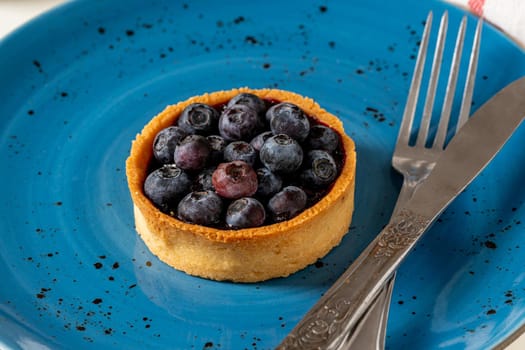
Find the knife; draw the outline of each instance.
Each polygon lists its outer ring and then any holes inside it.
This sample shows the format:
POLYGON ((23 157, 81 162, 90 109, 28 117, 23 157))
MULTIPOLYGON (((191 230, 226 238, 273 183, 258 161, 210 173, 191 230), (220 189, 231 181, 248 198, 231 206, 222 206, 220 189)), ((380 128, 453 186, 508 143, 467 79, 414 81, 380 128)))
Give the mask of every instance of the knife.
POLYGON ((485 167, 502 147, 525 118, 525 77, 521 77, 504 88, 477 110, 451 141, 438 160, 433 170, 425 181, 379 234, 287 336, 277 348, 281 350, 298 349, 304 350, 313 349, 341 349, 365 312, 378 294, 385 283, 422 236, 445 209, 485 167))

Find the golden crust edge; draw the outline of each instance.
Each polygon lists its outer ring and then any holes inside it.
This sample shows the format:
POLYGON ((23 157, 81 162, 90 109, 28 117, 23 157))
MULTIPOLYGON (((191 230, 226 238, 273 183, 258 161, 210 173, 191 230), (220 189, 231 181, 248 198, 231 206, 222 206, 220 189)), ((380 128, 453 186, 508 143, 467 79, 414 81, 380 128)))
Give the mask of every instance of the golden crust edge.
POLYGON ((352 185, 347 194, 341 197, 333 206, 331 211, 324 211, 314 220, 297 225, 284 234, 263 236, 254 241, 221 242, 216 240, 210 240, 201 235, 196 235, 187 231, 179 231, 175 234, 160 230, 153 220, 149 220, 143 215, 138 207, 134 205, 135 220, 137 231, 152 253, 168 265, 192 275, 222 281, 249 283, 257 282, 273 278, 284 277, 296 272, 317 261, 339 244, 344 236, 348 231, 351 221, 351 215, 345 216, 339 213, 344 212, 352 213, 354 208, 354 185, 352 185))

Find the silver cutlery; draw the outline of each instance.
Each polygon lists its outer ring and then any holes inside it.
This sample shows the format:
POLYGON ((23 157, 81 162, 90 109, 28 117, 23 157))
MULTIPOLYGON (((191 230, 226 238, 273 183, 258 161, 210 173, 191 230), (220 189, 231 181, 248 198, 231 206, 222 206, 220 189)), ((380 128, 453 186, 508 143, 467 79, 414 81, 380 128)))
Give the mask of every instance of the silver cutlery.
POLYGON ((383 230, 294 328, 277 349, 344 349, 357 324, 383 287, 421 237, 442 212, 487 165, 506 142, 525 117, 525 77, 515 81, 499 92, 480 108, 452 139, 440 156, 431 172, 405 204, 400 207, 383 230))
MULTIPOLYGON (((426 146, 428 139, 428 132, 440 73, 447 33, 448 23, 448 12, 443 13, 438 30, 431 70, 419 131, 414 145, 409 144, 418 99, 424 70, 433 18, 432 10, 427 16, 405 109, 392 159, 392 165, 403 177, 403 183, 393 213, 396 214, 430 173, 444 149, 459 72, 464 44, 467 21, 467 15, 463 16, 458 30, 440 117, 436 135, 430 147, 426 146)), ((371 305, 348 341, 347 346, 362 350, 377 350, 384 349, 389 309, 395 276, 395 272, 375 301, 371 305)), ((467 120, 470 113, 480 45, 482 25, 483 20, 479 18, 470 52, 470 57, 462 99, 456 126, 456 131, 460 129, 467 120)))

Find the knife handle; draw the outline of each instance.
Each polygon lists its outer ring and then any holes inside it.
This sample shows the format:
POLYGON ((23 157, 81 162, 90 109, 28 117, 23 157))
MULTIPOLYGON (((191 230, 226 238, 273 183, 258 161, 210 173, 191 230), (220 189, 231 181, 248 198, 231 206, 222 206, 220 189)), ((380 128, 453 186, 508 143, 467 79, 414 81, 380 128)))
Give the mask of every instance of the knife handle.
POLYGON ((417 214, 411 210, 404 208, 394 215, 389 223, 355 261, 294 328, 276 349, 282 350, 299 349, 303 350, 314 349, 325 349, 330 350, 343 349, 347 340, 363 315, 380 291, 382 287, 401 262, 432 223, 433 219, 417 214))

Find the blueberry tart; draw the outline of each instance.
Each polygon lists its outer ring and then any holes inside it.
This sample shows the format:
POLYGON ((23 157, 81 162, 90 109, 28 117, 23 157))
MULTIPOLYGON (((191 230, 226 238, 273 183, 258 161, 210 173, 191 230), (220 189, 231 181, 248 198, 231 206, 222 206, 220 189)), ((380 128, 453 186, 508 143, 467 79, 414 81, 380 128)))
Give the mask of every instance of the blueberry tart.
POLYGON ((348 230, 353 213, 356 158, 354 142, 345 134, 341 120, 323 109, 311 99, 284 90, 239 88, 200 95, 167 107, 150 121, 132 143, 130 155, 126 162, 126 173, 133 204, 136 230, 153 254, 169 265, 189 274, 205 278, 238 282, 256 282, 278 277, 285 277, 317 261, 339 243, 348 230))

